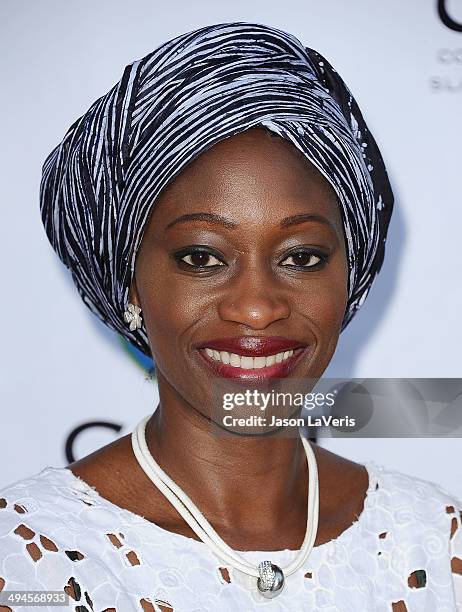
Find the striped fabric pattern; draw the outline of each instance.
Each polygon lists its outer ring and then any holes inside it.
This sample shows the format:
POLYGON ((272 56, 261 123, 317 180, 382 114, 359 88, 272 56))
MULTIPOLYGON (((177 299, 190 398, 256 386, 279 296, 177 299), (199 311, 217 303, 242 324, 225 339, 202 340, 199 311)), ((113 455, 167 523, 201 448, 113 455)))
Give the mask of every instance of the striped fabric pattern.
POLYGON ((336 71, 320 53, 306 47, 294 36, 276 28, 248 22, 234 22, 206 26, 181 35, 165 43, 143 58, 127 66, 120 81, 71 126, 63 140, 50 154, 44 163, 40 193, 40 207, 43 223, 50 242, 62 261, 69 269, 84 303, 107 325, 124 336, 144 353, 151 355, 145 327, 131 332, 122 315, 127 307, 137 254, 149 216, 161 191, 187 164, 221 140, 253 127, 263 126, 293 143, 326 178, 336 192, 341 208, 349 265, 348 292, 349 298, 342 329, 346 327, 364 301, 383 262, 386 237, 393 207, 393 195, 381 154, 350 91, 336 71))

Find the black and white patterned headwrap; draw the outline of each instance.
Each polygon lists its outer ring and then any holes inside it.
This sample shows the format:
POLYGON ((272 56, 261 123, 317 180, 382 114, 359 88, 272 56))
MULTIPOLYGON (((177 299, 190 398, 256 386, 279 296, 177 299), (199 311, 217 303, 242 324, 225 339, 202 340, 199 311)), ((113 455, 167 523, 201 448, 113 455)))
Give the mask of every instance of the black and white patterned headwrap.
POLYGON ((393 207, 393 195, 380 152, 351 93, 339 75, 324 57, 286 32, 260 24, 237 22, 207 26, 179 36, 163 44, 147 56, 127 66, 120 81, 75 122, 44 163, 40 199, 41 216, 50 242, 71 273, 83 301, 106 325, 120 333, 148 356, 150 351, 145 327, 131 332, 123 316, 128 304, 136 257, 150 213, 160 192, 185 166, 219 141, 253 127, 265 127, 293 143, 332 185, 340 203, 348 255, 348 303, 342 327, 343 331, 363 302, 383 261, 386 236, 393 207))

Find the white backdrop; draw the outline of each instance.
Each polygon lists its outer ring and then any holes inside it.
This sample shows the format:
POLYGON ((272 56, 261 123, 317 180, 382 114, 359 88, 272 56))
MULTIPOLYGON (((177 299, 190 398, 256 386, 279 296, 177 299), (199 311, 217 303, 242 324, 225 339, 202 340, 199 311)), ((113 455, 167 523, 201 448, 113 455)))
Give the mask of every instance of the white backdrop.
MULTIPOLYGON (((1 122, 2 126, 0 222, 2 352, 0 366, 0 487, 50 465, 66 465, 65 443, 72 431, 86 423, 96 421, 112 424, 115 428, 96 426, 82 431, 72 446, 75 459, 131 431, 139 419, 157 406, 157 388, 111 333, 84 307, 66 271, 49 245, 39 215, 38 191, 42 162, 73 122, 118 81, 125 66, 176 35, 212 23, 228 21, 255 21, 287 30, 327 57, 349 85, 382 151, 397 198, 389 233, 385 265, 361 311, 342 336, 326 377, 462 377, 460 350, 462 334, 461 233, 462 51, 462 0, 447 0, 444 5, 453 27, 444 24, 438 14, 436 0, 390 0, 376 4, 363 0, 285 0, 181 1, 117 0, 2 0, 0 7, 1 122)), ((461 440, 382 440, 322 441, 334 451, 358 461, 370 459, 436 482, 462 497, 461 440)))

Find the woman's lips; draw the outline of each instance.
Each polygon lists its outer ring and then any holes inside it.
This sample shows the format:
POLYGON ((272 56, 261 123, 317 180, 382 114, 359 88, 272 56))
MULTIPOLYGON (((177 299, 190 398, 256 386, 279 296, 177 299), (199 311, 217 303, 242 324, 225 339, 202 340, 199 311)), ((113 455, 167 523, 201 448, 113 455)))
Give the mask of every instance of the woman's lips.
MULTIPOLYGON (((263 367, 238 367, 230 363, 226 363, 211 356, 205 348, 201 348, 197 349, 200 356, 207 365, 218 375, 222 377, 246 381, 259 380, 263 380, 271 378, 280 378, 287 377, 299 361, 311 351, 311 346, 292 349, 283 353, 290 353, 280 361, 263 367)), ((240 355, 241 358, 249 360, 249 356, 240 355)), ((236 363, 236 357, 230 361, 236 363)), ((249 362, 240 362, 249 365, 249 362)), ((226 353, 223 358, 227 360, 226 353)))
POLYGON ((208 348, 219 351, 234 353, 241 356, 248 356, 253 357, 274 355, 278 353, 306 347, 306 344, 281 336, 238 336, 234 337, 226 337, 209 339, 199 344, 194 345, 193 348, 200 349, 208 348))

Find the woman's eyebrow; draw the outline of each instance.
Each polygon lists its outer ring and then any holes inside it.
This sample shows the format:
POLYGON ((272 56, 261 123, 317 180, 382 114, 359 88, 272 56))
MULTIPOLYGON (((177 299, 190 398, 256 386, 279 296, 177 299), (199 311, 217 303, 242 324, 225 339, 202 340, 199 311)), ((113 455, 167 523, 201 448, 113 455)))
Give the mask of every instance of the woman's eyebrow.
POLYGON ((286 217, 281 221, 280 226, 282 228, 302 223, 308 221, 314 221, 322 223, 329 226, 333 230, 335 231, 334 225, 325 217, 321 215, 317 214, 307 214, 299 214, 287 217, 286 217))
POLYGON ((185 222, 193 220, 197 220, 208 221, 217 224, 222 225, 230 229, 234 229, 238 227, 238 224, 229 220, 222 216, 210 213, 202 212, 195 213, 191 213, 182 215, 169 223, 168 223, 164 230, 166 230, 176 224, 185 222))
MULTIPOLYGON (((240 225, 222 216, 211 213, 199 212, 182 215, 168 223, 164 230, 166 230, 177 224, 195 220, 207 221, 213 223, 224 226, 229 229, 235 229, 240 225)), ((282 228, 302 223, 308 221, 316 221, 327 225, 335 231, 335 229, 331 222, 324 216, 316 214, 298 214, 283 218, 279 226, 282 228)))

